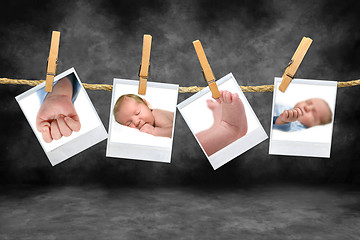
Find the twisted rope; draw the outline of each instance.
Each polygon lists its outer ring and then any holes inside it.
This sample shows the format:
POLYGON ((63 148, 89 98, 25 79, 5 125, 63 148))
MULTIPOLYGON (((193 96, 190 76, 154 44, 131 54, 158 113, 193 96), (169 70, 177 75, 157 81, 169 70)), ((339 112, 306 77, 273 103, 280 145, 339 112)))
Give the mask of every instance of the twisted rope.
MULTIPOLYGON (((32 80, 16 79, 0 78, 0 84, 4 84, 23 85, 35 86, 45 81, 46 80, 32 80)), ((240 86, 243 92, 273 92, 274 86, 275 85, 262 85, 258 86, 240 86)), ((90 84, 84 83, 81 85, 83 85, 85 89, 94 90, 101 90, 112 91, 112 85, 106 84, 90 84)), ((203 89, 204 89, 204 87, 192 86, 188 87, 179 87, 179 93, 193 93, 198 92, 203 89)), ((356 80, 343 82, 338 82, 337 85, 338 88, 344 87, 348 87, 360 85, 360 79, 356 80)))

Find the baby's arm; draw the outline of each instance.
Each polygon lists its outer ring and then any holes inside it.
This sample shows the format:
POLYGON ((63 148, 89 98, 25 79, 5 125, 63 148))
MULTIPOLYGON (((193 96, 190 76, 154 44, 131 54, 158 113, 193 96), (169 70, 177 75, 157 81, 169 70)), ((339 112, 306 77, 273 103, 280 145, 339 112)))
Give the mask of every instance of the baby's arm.
POLYGON ((53 91, 50 93, 48 93, 38 112, 36 119, 36 126, 38 131, 42 133, 42 136, 45 142, 50 143, 53 139, 57 140, 64 136, 70 136, 73 131, 78 132, 81 126, 79 118, 73 105, 71 101, 72 96, 73 92, 73 87, 71 81, 67 78, 59 80, 57 84, 53 86, 53 91))
POLYGON ((148 124, 145 124, 140 130, 140 131, 145 132, 151 134, 155 136, 169 137, 170 138, 172 137, 172 133, 173 123, 174 113, 172 112, 167 111, 159 109, 155 109, 154 108, 153 113, 155 120, 155 127, 152 126, 148 124))
POLYGON ((277 119, 276 118, 275 125, 287 124, 286 123, 297 121, 299 117, 303 114, 300 108, 296 108, 292 109, 283 111, 277 119))

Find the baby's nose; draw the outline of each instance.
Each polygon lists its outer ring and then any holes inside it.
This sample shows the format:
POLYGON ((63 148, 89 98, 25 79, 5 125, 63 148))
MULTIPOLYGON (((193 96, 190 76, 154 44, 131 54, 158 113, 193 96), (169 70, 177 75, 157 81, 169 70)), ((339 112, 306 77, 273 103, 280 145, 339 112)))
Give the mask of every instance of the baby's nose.
POLYGON ((140 123, 140 119, 138 118, 137 117, 134 121, 134 122, 136 126, 137 127, 138 127, 140 123))

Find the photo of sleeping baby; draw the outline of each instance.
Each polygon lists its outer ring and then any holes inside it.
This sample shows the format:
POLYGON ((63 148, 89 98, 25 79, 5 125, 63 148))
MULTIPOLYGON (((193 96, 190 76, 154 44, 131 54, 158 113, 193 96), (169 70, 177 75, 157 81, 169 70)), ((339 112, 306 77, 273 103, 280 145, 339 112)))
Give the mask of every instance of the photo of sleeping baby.
POLYGON ((322 125, 328 124, 332 122, 332 115, 333 115, 328 103, 324 99, 318 98, 310 98, 296 103, 294 107, 291 107, 279 104, 275 105, 273 121, 273 129, 278 129, 278 130, 291 132, 294 131, 298 131, 312 127, 322 125))
POLYGON ((114 79, 112 100, 111 104, 109 124, 109 135, 106 156, 111 157, 164 162, 170 162, 171 156, 174 127, 175 114, 178 92, 178 85, 162 83, 147 82, 147 88, 145 96, 138 94, 139 81, 135 80, 118 79, 114 79))
POLYGON ((61 162, 103 140, 107 137, 106 131, 85 90, 81 84, 80 80, 74 68, 70 69, 57 75, 54 80, 53 85, 52 92, 45 92, 45 82, 15 97, 19 104, 36 136, 48 158, 53 166, 61 162))
POLYGON ((211 92, 208 87, 195 94, 178 105, 178 109, 204 152, 210 163, 215 170, 241 154, 255 146, 266 139, 267 135, 237 82, 231 73, 216 81, 220 94, 220 98, 214 99, 211 92))
POLYGON ((285 92, 281 92, 278 88, 281 82, 282 78, 275 78, 271 126, 269 153, 283 155, 309 156, 318 157, 330 157, 330 152, 334 119, 337 85, 337 81, 312 80, 294 79, 287 88, 285 92))
POLYGON ((135 128, 142 132, 157 136, 167 137, 171 138, 172 134, 174 115, 174 113, 172 112, 160 109, 152 109, 150 104, 143 98, 137 95, 133 94, 126 94, 119 97, 115 104, 113 111, 114 118, 116 122, 120 124, 131 128, 135 128))

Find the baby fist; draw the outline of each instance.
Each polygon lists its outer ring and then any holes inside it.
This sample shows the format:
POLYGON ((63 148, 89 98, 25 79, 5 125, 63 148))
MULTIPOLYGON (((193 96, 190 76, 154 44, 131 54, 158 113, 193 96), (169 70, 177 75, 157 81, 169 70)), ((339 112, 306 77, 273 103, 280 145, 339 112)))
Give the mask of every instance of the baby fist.
POLYGON ((152 134, 153 136, 154 127, 149 124, 148 125, 147 123, 143 125, 140 129, 140 131, 145 133, 152 134))
POLYGON ((302 112, 300 108, 293 108, 295 109, 286 110, 278 117, 285 122, 292 122, 297 121, 300 116, 302 116, 302 112))
POLYGON ((63 136, 67 137, 71 135, 73 131, 76 132, 80 131, 81 126, 79 117, 71 101, 71 99, 64 96, 48 96, 44 101, 39 110, 36 119, 36 126, 38 131, 42 133, 43 140, 47 143, 60 139, 63 136))

